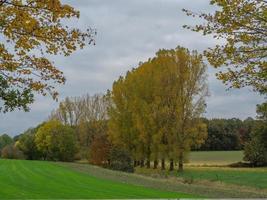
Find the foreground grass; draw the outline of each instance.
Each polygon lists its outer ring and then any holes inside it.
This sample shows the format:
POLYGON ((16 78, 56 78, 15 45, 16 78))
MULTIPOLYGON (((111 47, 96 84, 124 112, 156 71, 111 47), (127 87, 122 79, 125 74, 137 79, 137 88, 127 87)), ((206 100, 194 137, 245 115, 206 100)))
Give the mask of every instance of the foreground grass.
POLYGON ((238 162, 242 161, 243 157, 243 151, 192 151, 194 152, 190 152, 189 157, 188 155, 189 159, 188 165, 201 166, 205 165, 210 166, 210 165, 215 166, 227 165, 238 162))
POLYGON ((196 195, 189 195, 181 193, 158 190, 153 189, 141 186, 134 185, 127 182, 123 183, 115 180, 106 179, 102 176, 98 177, 89 173, 85 173, 51 162, 33 161, 11 160, 0 160, 0 198, 3 199, 77 199, 100 198, 110 199, 115 198, 188 198, 196 197, 196 195))
MULTIPOLYGON (((136 174, 131 174, 113 171, 90 165, 86 164, 70 163, 61 163, 61 165, 81 172, 86 174, 111 180, 115 180, 121 182, 153 188, 160 190, 167 190, 175 192, 181 192, 189 194, 189 193, 197 196, 213 198, 260 198, 267 197, 267 192, 266 188, 264 189, 266 183, 265 181, 267 169, 257 170, 256 174, 259 173, 259 177, 258 175, 250 179, 252 184, 256 183, 258 179, 261 175, 259 187, 253 187, 240 185, 203 178, 204 179, 194 179, 192 183, 188 184, 185 180, 189 177, 190 179, 192 174, 188 173, 188 168, 186 171, 181 177, 176 176, 175 173, 171 174, 166 174, 169 172, 162 172, 161 170, 145 169, 136 168, 136 174)), ((203 168, 190 168, 189 171, 196 169, 202 170, 199 174, 205 173, 206 170, 203 168)), ((246 178, 240 178, 240 184, 246 178)), ((240 177, 236 176, 231 179, 237 179, 240 177)), ((212 168, 206 168, 208 172, 212 168)), ((254 171, 250 171, 251 173, 251 177, 254 171)), ((220 168, 214 168, 216 169, 220 171, 220 168)), ((242 172, 240 176, 244 175, 242 172)), ((241 171, 245 169, 240 169, 241 171)))

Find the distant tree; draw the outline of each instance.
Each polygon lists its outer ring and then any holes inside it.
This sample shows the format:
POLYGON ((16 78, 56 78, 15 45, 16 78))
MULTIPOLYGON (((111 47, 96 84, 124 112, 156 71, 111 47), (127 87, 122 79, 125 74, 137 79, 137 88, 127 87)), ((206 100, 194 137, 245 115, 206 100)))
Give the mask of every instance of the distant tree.
POLYGON ((24 155, 23 154, 15 145, 11 144, 10 144, 6 146, 1 150, 1 157, 7 159, 24 159, 24 155))
POLYGON ((60 104, 58 108, 52 112, 49 118, 51 120, 57 120, 64 124, 64 125, 68 125, 72 127, 75 131, 75 136, 79 144, 79 150, 78 155, 83 159, 88 159, 88 153, 90 150, 90 146, 95 137, 101 136, 103 134, 107 132, 107 114, 108 100, 105 95, 101 94, 96 94, 94 95, 87 95, 76 97, 67 97, 64 101, 60 102, 60 104))
POLYGON ((79 18, 80 13, 69 5, 63 3, 59 0, 48 0, 44 1, 32 0, 0 0, 0 35, 1 39, 0 46, 0 98, 1 102, 0 111, 6 112, 14 110, 16 108, 27 110, 34 99, 34 93, 44 94, 42 95, 50 94, 54 99, 59 95, 55 89, 55 84, 63 84, 65 79, 62 73, 48 58, 49 55, 56 55, 61 54, 68 56, 79 48, 83 48, 86 43, 92 44, 95 31, 91 29, 84 31, 64 25, 63 22, 72 18, 79 18))
POLYGON ((35 136, 35 141, 37 148, 41 153, 43 157, 43 159, 48 160, 72 161, 74 160, 75 153, 77 152, 76 140, 74 130, 69 126, 61 124, 59 121, 48 121, 42 126, 38 129, 38 131, 35 136))
POLYGON ((242 139, 245 139, 247 132, 247 130, 244 124, 241 120, 234 118, 230 119, 215 119, 205 120, 207 124, 208 130, 208 136, 205 142, 201 147, 200 149, 203 150, 240 150, 242 147, 241 142, 241 134, 243 134, 242 139))
POLYGON ((243 149, 244 149, 244 145, 250 140, 250 136, 254 125, 256 121, 253 118, 249 117, 243 121, 243 125, 242 126, 239 130, 240 143, 242 148, 243 149))
POLYGON ((216 68, 221 67, 226 68, 217 73, 218 78, 231 87, 238 88, 246 86, 252 86, 255 90, 263 93, 267 93, 267 64, 266 60, 267 54, 267 28, 266 24, 267 20, 267 1, 263 0, 233 0, 229 1, 223 0, 210 0, 210 4, 216 6, 216 12, 210 14, 202 13, 196 13, 184 9, 187 15, 195 17, 196 16, 204 20, 204 24, 193 27, 187 25, 183 26, 197 32, 201 32, 205 35, 211 35, 215 38, 226 42, 221 45, 216 45, 216 47, 207 49, 204 53, 210 64, 216 68))
POLYGON ((6 146, 12 144, 13 142, 12 138, 8 135, 6 134, 4 134, 0 136, 0 151, 6 146))
POLYGON ((259 119, 263 121, 267 122, 267 102, 263 102, 265 103, 259 104, 257 105, 257 109, 256 109, 258 116, 257 115, 258 119, 259 119))
POLYGON ((92 121, 105 120, 107 115, 107 100, 104 95, 100 94, 96 94, 92 96, 88 95, 87 95, 79 97, 67 97, 64 101, 60 102, 60 104, 58 108, 52 112, 49 118, 52 120, 57 120, 62 122, 63 124, 72 126, 73 127, 78 126, 81 121, 86 121, 87 122, 92 121))
POLYGON ((109 162, 109 158, 111 146, 110 142, 108 140, 107 135, 97 135, 93 140, 90 146, 89 155, 88 159, 90 163, 95 165, 102 166, 108 166, 109 162))
POLYGON ((26 159, 31 160, 36 160, 40 159, 40 153, 38 149, 37 148, 35 141, 35 135, 37 132, 39 127, 43 126, 41 125, 40 125, 35 128, 31 128, 26 131, 22 134, 20 136, 17 142, 16 143, 16 147, 20 150, 22 151, 26 158, 26 159))
MULTIPOLYGON (((78 140, 81 148, 80 150, 82 154, 85 153, 86 153, 86 158, 88 158, 88 152, 92 150, 92 145, 97 145, 92 143, 99 143, 94 139, 98 138, 97 140, 101 139, 105 140, 105 136, 106 138, 107 136, 107 120, 103 120, 105 121, 81 121, 78 126, 77 125, 76 131, 78 135, 78 140)), ((102 143, 105 144, 105 141, 102 143)))
POLYGON ((51 117, 50 115, 50 120, 56 120, 60 121, 65 125, 69 125, 72 127, 77 126, 78 123, 82 115, 84 107, 83 102, 81 101, 77 98, 71 98, 67 97, 64 101, 60 102, 59 107, 59 108, 52 112, 51 117))

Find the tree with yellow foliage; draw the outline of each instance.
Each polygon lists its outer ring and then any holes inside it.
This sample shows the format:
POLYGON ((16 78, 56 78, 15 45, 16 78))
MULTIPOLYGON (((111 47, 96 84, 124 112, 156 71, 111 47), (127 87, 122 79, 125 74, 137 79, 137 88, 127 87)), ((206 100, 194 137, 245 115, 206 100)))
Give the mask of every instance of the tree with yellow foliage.
POLYGON ((165 159, 169 159, 171 163, 170 171, 173 169, 175 160, 179 162, 179 171, 183 171, 183 164, 185 160, 185 154, 194 146, 202 144, 207 134, 207 130, 205 125, 201 120, 202 115, 205 110, 205 98, 208 93, 206 81, 206 67, 202 60, 202 56, 195 51, 190 51, 182 47, 177 47, 176 49, 168 50, 161 50, 157 52, 156 57, 140 64, 137 68, 128 73, 113 84, 113 88, 110 94, 112 104, 111 108, 109 124, 109 134, 112 142, 118 145, 125 147, 132 155, 136 159, 146 160, 146 165, 149 169, 151 159, 154 159, 154 167, 157 167, 158 159, 162 159, 163 166, 165 159))
POLYGON ((197 13, 184 9, 187 15, 200 18, 204 20, 204 23, 194 26, 183 26, 194 31, 203 33, 203 35, 211 35, 215 38, 225 42, 221 45, 217 45, 213 48, 207 49, 204 53, 211 65, 222 70, 217 73, 217 77, 230 87, 239 88, 246 86, 252 86, 255 90, 267 94, 267 64, 266 60, 267 56, 267 0, 210 0, 210 4, 216 6, 216 11, 213 13, 197 13))
POLYGON ((0 89, 1 111, 8 112, 17 108, 27 110, 30 103, 34 102, 34 93, 38 93, 44 95, 50 94, 55 99, 58 95, 55 89, 55 84, 62 84, 66 81, 62 72, 48 59, 48 55, 60 55, 68 56, 79 48, 83 48, 87 43, 91 44, 94 42, 93 38, 95 31, 91 29, 84 31, 64 25, 63 21, 72 19, 80 16, 79 12, 69 5, 62 4, 60 0, 48 0, 44 1, 36 0, 0 0, 0 89))

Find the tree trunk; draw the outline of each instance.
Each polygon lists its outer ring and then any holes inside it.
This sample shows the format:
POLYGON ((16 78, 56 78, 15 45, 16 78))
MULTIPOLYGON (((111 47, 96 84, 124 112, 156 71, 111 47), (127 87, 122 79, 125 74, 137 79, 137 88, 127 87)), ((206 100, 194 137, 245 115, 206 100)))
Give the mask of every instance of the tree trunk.
POLYGON ((183 152, 182 151, 179 155, 179 165, 178 172, 183 172, 183 168, 184 158, 183 152))
POLYGON ((134 160, 134 167, 137 167, 137 162, 138 161, 134 160))
POLYGON ((173 171, 174 169, 174 163, 173 159, 170 159, 170 164, 169 171, 173 171))
POLYGON ((144 167, 144 160, 141 160, 140 165, 141 168, 144 167))
POLYGON ((149 168, 150 168, 150 159, 147 159, 146 163, 146 167, 149 168))
POLYGON ((154 167, 152 168, 157 169, 158 165, 158 160, 154 160, 154 167))
POLYGON ((165 170, 165 159, 162 159, 161 162, 161 169, 164 170, 165 170))

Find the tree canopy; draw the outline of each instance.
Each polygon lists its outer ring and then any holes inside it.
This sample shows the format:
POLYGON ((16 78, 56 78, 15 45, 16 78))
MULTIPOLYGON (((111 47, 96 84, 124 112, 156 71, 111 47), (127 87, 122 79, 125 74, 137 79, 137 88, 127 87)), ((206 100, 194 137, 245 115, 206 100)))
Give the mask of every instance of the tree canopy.
POLYGON ((30 105, 34 100, 34 94, 37 93, 44 95, 50 94, 54 99, 59 95, 55 88, 55 84, 62 84, 66 81, 62 72, 55 66, 53 62, 48 59, 48 55, 60 55, 68 56, 73 52, 79 48, 83 48, 87 43, 91 44, 94 42, 93 38, 95 31, 90 28, 84 31, 67 26, 65 22, 80 17, 79 12, 69 5, 63 3, 59 0, 48 0, 44 1, 34 0, 0 0, 0 91, 1 111, 5 112, 14 110, 16 108, 28 110, 30 105))
POLYGON ((216 12, 208 14, 206 13, 197 13, 183 9, 187 15, 195 17, 196 16, 204 20, 204 24, 193 26, 185 25, 184 27, 197 32, 201 32, 205 35, 211 35, 215 38, 226 42, 221 45, 217 45, 213 48, 207 49, 204 53, 210 64, 217 68, 222 68, 222 70, 217 73, 217 77, 230 87, 239 88, 246 86, 252 86, 257 91, 263 93, 267 93, 267 64, 266 60, 267 54, 267 1, 263 0, 230 0, 212 0, 209 2, 217 8, 216 12))
POLYGON ((58 121, 48 121, 38 129, 37 133, 35 135, 35 143, 37 147, 37 150, 40 151, 41 155, 42 155, 43 159, 47 160, 74 161, 75 152, 76 154, 77 149, 74 131, 71 127, 67 126, 65 126, 58 121))
POLYGON ((158 159, 162 159, 179 160, 181 171, 185 156, 184 154, 190 150, 193 145, 198 145, 204 142, 206 135, 206 127, 201 120, 201 116, 205 109, 205 98, 207 94, 206 75, 206 67, 202 61, 202 56, 195 51, 190 51, 182 47, 177 47, 176 49, 168 50, 159 50, 154 58, 142 63, 135 69, 127 73, 127 75, 114 82, 112 90, 109 95, 111 99, 111 105, 109 115, 109 134, 110 138, 113 143, 125 148, 137 160, 146 160, 147 167, 150 167, 150 160, 153 159, 156 165, 158 159))

